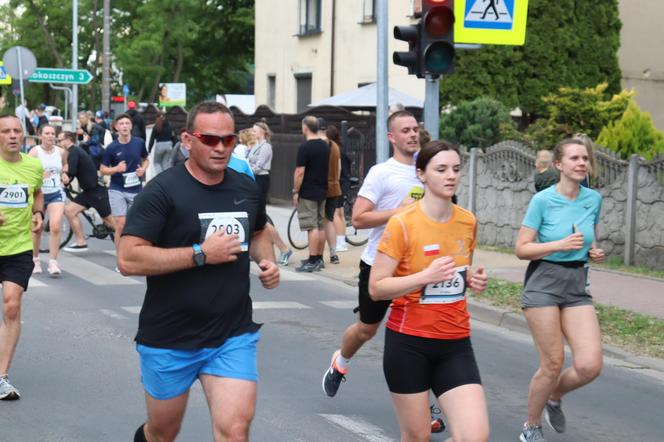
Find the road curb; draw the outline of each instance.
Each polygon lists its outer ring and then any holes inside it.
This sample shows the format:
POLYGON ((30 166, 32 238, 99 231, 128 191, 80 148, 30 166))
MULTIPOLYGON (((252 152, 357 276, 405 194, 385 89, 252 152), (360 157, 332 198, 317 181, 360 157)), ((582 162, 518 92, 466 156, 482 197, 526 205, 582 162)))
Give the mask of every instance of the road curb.
MULTIPOLYGON (((517 313, 492 305, 480 302, 474 299, 467 299, 468 310, 472 319, 529 335, 530 331, 528 327, 527 322, 521 313, 517 313)), ((664 359, 636 355, 628 352, 616 346, 609 344, 603 344, 603 355, 622 360, 639 368, 656 370, 664 373, 664 359)), ((329 271, 322 271, 316 273, 326 278, 341 282, 353 287, 357 287, 357 278, 349 278, 337 275, 329 271)))

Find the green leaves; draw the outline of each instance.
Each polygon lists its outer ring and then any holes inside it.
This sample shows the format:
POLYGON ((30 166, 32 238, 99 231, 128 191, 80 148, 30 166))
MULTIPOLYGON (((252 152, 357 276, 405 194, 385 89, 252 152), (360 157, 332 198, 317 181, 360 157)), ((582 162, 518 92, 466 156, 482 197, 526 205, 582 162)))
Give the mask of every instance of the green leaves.
POLYGON ((448 113, 441 116, 440 129, 441 138, 460 144, 469 148, 480 147, 485 148, 502 140, 502 135, 507 127, 514 127, 507 108, 497 100, 486 97, 482 97, 475 100, 462 102, 448 113))
POLYGON ((653 124, 650 115, 646 112, 642 112, 634 101, 630 100, 629 104, 621 118, 617 121, 609 124, 600 132, 597 143, 623 155, 626 158, 633 154, 637 154, 643 156, 646 160, 650 160, 659 153, 664 153, 664 134, 656 129, 653 124))

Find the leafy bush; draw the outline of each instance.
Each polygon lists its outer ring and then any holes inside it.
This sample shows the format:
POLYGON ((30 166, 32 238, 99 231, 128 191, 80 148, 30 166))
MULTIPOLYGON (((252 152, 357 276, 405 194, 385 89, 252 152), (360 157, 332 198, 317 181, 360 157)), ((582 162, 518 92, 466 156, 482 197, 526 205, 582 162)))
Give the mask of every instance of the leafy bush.
POLYGON ((514 127, 508 108, 498 101, 487 97, 481 97, 474 100, 462 102, 449 113, 443 115, 440 121, 440 137, 464 146, 468 148, 479 147, 484 148, 492 145, 502 140, 506 127, 514 127))
POLYGON ((631 100, 621 119, 615 122, 610 123, 602 129, 596 142, 601 145, 621 154, 625 157, 635 154, 640 155, 649 160, 659 153, 664 153, 664 135, 654 127, 650 114, 646 112, 642 112, 634 101, 631 100))
POLYGON ((547 104, 548 118, 538 120, 527 128, 522 140, 536 148, 550 148, 562 139, 577 133, 584 133, 595 140, 604 126, 620 119, 633 96, 634 92, 624 90, 610 98, 606 96, 607 83, 601 83, 595 87, 585 88, 561 87, 558 92, 541 98, 547 104))

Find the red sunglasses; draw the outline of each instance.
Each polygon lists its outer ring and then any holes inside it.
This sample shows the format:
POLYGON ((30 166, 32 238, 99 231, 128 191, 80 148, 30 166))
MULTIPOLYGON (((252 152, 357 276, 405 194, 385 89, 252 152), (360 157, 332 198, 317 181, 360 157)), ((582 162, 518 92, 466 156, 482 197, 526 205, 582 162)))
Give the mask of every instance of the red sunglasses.
POLYGON ((188 133, 199 140, 204 144, 211 147, 215 147, 221 142, 225 148, 231 148, 235 146, 237 139, 237 135, 235 134, 218 135, 208 134, 202 134, 198 132, 188 133))

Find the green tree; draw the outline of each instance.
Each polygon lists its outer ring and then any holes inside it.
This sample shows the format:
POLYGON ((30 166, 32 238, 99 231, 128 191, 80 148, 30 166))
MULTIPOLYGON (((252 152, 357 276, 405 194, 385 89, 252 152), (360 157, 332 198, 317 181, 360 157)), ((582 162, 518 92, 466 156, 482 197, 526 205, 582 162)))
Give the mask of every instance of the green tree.
POLYGON ((540 98, 558 91, 559 87, 592 87, 603 82, 608 82, 607 93, 619 93, 621 76, 617 55, 621 25, 618 12, 618 0, 589 0, 585 1, 567 0, 529 0, 526 40, 525 46, 507 46, 487 45, 476 51, 457 51, 455 72, 441 81, 441 104, 454 104, 481 96, 489 96, 497 99, 511 108, 520 107, 529 122, 547 115, 546 104, 540 98))
POLYGON ((641 111, 638 106, 634 101, 630 101, 629 105, 620 119, 614 123, 610 123, 601 131, 597 140, 597 144, 604 146, 627 157, 633 154, 638 154, 649 160, 658 154, 664 153, 664 135, 654 127, 650 114, 646 112, 641 111))
POLYGON ((509 110, 501 103, 493 98, 483 97, 470 101, 460 102, 453 110, 441 117, 440 126, 440 137, 445 139, 470 148, 479 147, 484 148, 492 145, 502 140, 502 134, 506 127, 513 127, 513 123, 509 114, 509 110))

